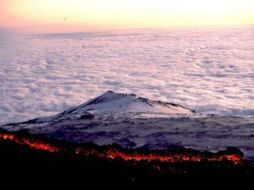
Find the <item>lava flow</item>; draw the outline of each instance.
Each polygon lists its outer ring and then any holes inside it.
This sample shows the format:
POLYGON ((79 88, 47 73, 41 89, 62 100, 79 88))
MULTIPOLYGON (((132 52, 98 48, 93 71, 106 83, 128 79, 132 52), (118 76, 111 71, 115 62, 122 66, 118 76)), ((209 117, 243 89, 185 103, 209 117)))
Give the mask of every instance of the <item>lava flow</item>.
POLYGON ((9 140, 16 143, 17 144, 22 145, 26 145, 30 147, 32 149, 41 150, 51 152, 58 152, 60 151, 59 148, 53 146, 48 143, 42 142, 44 141, 29 139, 24 137, 20 137, 16 136, 13 134, 4 133, 0 133, 0 139, 7 140, 9 140))
MULTIPOLYGON (((211 154, 200 152, 195 151, 191 152, 178 150, 178 152, 156 152, 148 153, 150 152, 142 153, 133 150, 128 152, 121 149, 116 148, 112 148, 106 145, 104 150, 98 149, 99 145, 92 148, 86 148, 79 146, 74 149, 68 150, 68 151, 72 152, 77 155, 82 156, 86 158, 93 157, 114 160, 119 158, 125 161, 137 161, 135 162, 144 161, 149 162, 156 161, 164 163, 195 162, 221 162, 226 161, 235 164, 241 164, 243 161, 243 155, 226 151, 218 153, 211 154)), ((26 145, 32 149, 41 150, 53 153, 56 153, 62 151, 66 151, 67 149, 63 147, 51 145, 50 143, 46 143, 45 140, 40 140, 32 138, 24 137, 20 137, 20 135, 16 135, 11 133, 5 133, 1 132, 0 135, 0 139, 10 141, 20 145, 26 145)))
POLYGON ((221 155, 213 154, 208 155, 204 153, 201 152, 197 153, 188 153, 183 151, 181 154, 180 150, 178 153, 168 153, 164 154, 154 153, 140 153, 136 152, 126 153, 117 149, 109 148, 106 152, 102 153, 96 150, 91 150, 83 149, 79 147, 80 148, 76 148, 76 154, 81 155, 88 157, 92 156, 94 157, 110 159, 114 160, 119 158, 125 161, 145 161, 149 162, 156 161, 164 163, 190 162, 222 162, 224 161, 232 163, 238 165, 236 164, 240 164, 243 162, 243 158, 241 155, 237 154, 229 153, 225 152, 225 153, 221 155))
POLYGON ((202 155, 201 153, 199 154, 194 155, 189 153, 179 153, 162 155, 158 154, 141 154, 137 153, 133 154, 128 154, 114 150, 109 150, 106 156, 111 159, 120 158, 121 158, 126 161, 156 161, 169 163, 184 162, 194 162, 211 161, 216 162, 227 161, 231 162, 235 164, 239 164, 242 162, 242 158, 240 155, 232 154, 226 154, 219 156, 215 155, 209 156, 202 155))

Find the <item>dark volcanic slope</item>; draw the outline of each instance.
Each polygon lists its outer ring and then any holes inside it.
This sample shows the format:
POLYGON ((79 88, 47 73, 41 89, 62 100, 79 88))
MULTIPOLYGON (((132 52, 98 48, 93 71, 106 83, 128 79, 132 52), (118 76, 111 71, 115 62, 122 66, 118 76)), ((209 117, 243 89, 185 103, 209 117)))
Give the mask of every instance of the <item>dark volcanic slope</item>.
POLYGON ((217 188, 222 187, 226 188, 239 186, 240 188, 246 187, 250 188, 253 184, 254 170, 248 163, 242 159, 242 153, 238 150, 233 148, 216 153, 202 152, 189 149, 181 149, 177 148, 163 151, 133 150, 124 149, 116 145, 106 146, 100 146, 93 144, 77 144, 51 140, 37 135, 33 135, 22 132, 12 133, 0 130, 0 161, 5 164, 1 165, 1 179, 10 179, 15 180, 19 179, 38 181, 43 180, 43 184, 50 181, 59 182, 59 186, 66 183, 81 184, 106 182, 112 185, 117 182, 123 184, 134 184, 141 183, 145 184, 156 183, 157 187, 166 183, 172 187, 184 187, 217 188))

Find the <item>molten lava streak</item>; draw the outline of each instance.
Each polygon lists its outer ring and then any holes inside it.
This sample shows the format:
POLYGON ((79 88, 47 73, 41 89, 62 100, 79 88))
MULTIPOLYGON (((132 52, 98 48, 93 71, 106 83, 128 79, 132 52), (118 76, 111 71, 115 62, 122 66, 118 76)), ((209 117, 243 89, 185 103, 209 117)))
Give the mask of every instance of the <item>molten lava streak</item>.
POLYGON ((86 157, 92 156, 100 158, 105 158, 114 160, 119 158, 124 160, 125 161, 148 161, 146 162, 156 161, 166 163, 188 162, 221 162, 225 161, 230 162, 234 164, 240 164, 244 161, 241 155, 229 153, 225 153, 221 155, 213 154, 209 155, 209 156, 201 153, 201 152, 197 154, 187 153, 179 153, 181 152, 175 153, 164 154, 152 153, 139 153, 137 152, 125 153, 116 149, 109 148, 106 152, 102 153, 95 150, 86 150, 81 148, 77 148, 75 152, 75 153, 79 155, 83 155, 86 157))
POLYGON ((242 157, 238 155, 231 154, 227 154, 219 156, 214 155, 209 157, 205 156, 201 154, 195 155, 185 153, 171 154, 166 155, 152 154, 141 154, 137 153, 133 154, 128 154, 120 152, 116 150, 109 150, 107 153, 107 157, 111 159, 120 158, 121 158, 126 161, 157 161, 170 163, 183 162, 192 162, 211 161, 215 162, 228 161, 232 162, 235 164, 240 164, 242 161, 242 157))
MULTIPOLYGON (((201 152, 197 153, 180 152, 174 153, 141 153, 134 151, 126 153, 125 151, 119 150, 115 148, 106 147, 104 151, 100 151, 95 148, 88 148, 78 147, 73 150, 74 154, 86 157, 93 157, 107 159, 121 159, 125 161, 144 161, 148 162, 155 161, 166 163, 187 162, 221 162, 225 161, 230 162, 234 164, 242 164, 243 160, 242 156, 238 154, 228 153, 226 152, 222 154, 205 154, 201 152)), ((53 153, 59 152, 65 150, 65 148, 61 148, 56 146, 54 146, 41 140, 31 138, 23 137, 18 136, 14 134, 4 133, 0 133, 0 139, 4 140, 8 140, 16 143, 22 145, 26 145, 32 149, 41 150, 53 153)))
POLYGON ((0 139, 9 140, 13 140, 15 136, 11 134, 6 134, 0 133, 0 139))
POLYGON ((21 145, 26 145, 33 149, 40 150, 42 150, 50 152, 59 152, 59 148, 53 146, 48 143, 43 142, 43 141, 30 139, 26 138, 23 138, 15 136, 14 134, 0 133, 0 139, 7 140, 11 140, 11 141, 21 145))

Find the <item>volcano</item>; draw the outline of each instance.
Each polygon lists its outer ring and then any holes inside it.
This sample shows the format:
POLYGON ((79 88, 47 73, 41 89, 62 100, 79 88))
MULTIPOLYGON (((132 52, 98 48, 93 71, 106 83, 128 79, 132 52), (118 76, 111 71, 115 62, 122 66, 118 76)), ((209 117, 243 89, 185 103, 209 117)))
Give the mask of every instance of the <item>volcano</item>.
POLYGON ((25 122, 8 124, 0 127, 9 131, 26 131, 31 134, 42 135, 50 139, 61 140, 74 143, 94 143, 97 145, 108 145, 117 144, 124 148, 138 149, 159 150, 178 147, 194 149, 204 151, 219 151, 227 149, 228 146, 236 147, 243 151, 245 158, 253 162, 254 158, 254 140, 250 135, 249 131, 253 131, 254 118, 248 117, 205 115, 178 104, 152 100, 138 96, 134 94, 124 94, 107 91, 107 92, 82 104, 68 109, 54 116, 33 119, 25 122))

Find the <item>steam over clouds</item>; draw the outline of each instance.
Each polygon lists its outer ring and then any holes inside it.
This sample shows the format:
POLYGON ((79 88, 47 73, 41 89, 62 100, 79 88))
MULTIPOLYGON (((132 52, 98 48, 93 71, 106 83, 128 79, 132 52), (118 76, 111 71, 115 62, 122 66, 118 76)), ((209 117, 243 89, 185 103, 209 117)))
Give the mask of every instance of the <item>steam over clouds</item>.
POLYGON ((254 28, 214 29, 162 30, 158 32, 143 32, 122 34, 110 33, 92 33, 16 36, 8 39, 4 34, 0 36, 0 48, 0 123, 26 120, 34 117, 51 115, 61 111, 71 106, 77 105, 108 90, 119 92, 135 93, 148 98, 178 103, 205 113, 214 113, 226 115, 254 115, 254 28))

